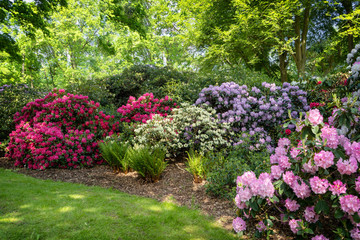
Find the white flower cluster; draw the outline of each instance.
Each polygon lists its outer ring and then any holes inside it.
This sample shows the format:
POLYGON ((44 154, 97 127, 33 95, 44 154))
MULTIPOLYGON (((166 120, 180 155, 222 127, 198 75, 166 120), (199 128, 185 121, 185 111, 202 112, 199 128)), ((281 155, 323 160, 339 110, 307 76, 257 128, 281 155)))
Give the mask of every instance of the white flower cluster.
POLYGON ((144 124, 139 124, 134 130, 135 135, 134 142, 136 145, 145 146, 151 146, 152 148, 156 148, 161 147, 167 150, 168 157, 171 154, 173 146, 177 145, 178 141, 178 134, 176 130, 172 120, 170 118, 166 118, 156 114, 153 118, 149 120, 144 124))
POLYGON ((357 44, 353 50, 352 48, 352 50, 347 56, 346 62, 350 65, 351 65, 355 62, 359 62, 360 60, 360 56, 355 57, 360 53, 359 51, 360 49, 360 44, 357 44))
POLYGON ((227 123, 220 123, 220 120, 216 117, 216 113, 214 109, 204 106, 204 108, 197 106, 187 104, 183 104, 180 108, 173 110, 173 123, 179 131, 179 142, 176 147, 178 149, 187 149, 192 148, 202 153, 215 150, 217 148, 230 146, 231 144, 227 136, 232 134, 230 130, 230 125, 227 123))

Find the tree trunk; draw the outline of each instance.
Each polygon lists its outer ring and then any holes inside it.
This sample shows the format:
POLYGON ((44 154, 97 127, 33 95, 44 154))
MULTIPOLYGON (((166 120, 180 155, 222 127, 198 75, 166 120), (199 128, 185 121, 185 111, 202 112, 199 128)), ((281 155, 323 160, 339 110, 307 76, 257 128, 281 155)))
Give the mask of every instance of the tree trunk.
MULTIPOLYGON (((352 1, 353 0, 341 0, 341 3, 345 9, 346 13, 347 14, 351 14, 353 12, 352 1)), ((348 52, 352 52, 351 51, 354 47, 354 39, 353 34, 350 34, 350 32, 347 36, 348 48, 348 52)), ((348 29, 352 26, 352 22, 351 21, 347 21, 348 26, 345 28, 348 29)))
POLYGON ((288 82, 287 71, 288 60, 287 62, 286 60, 287 56, 287 52, 283 52, 282 54, 279 54, 279 64, 281 76, 281 81, 282 83, 287 82, 288 82))
POLYGON ((301 16, 295 14, 295 18, 294 27, 296 39, 295 40, 295 53, 294 57, 298 73, 298 76, 303 76, 305 72, 306 56, 306 47, 308 28, 309 30, 310 16, 311 3, 312 2, 308 1, 305 6, 303 18, 303 21, 301 21, 301 16), (301 28, 302 25, 302 30, 301 28))

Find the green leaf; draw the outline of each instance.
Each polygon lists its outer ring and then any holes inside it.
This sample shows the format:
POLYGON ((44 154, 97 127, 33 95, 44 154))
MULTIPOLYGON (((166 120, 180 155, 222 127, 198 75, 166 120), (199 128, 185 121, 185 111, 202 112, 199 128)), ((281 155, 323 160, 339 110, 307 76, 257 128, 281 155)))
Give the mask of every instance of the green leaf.
POLYGON ((315 207, 315 212, 319 214, 321 213, 328 214, 329 212, 329 207, 327 203, 325 203, 327 202, 323 200, 319 200, 315 207))
POLYGON ((354 218, 352 219, 356 222, 354 223, 359 223, 360 222, 360 218, 358 214, 359 213, 355 213, 352 217, 354 218))
POLYGON ((258 211, 259 209, 259 207, 256 201, 252 201, 250 204, 250 206, 254 211, 258 211))
POLYGON ((337 219, 339 219, 343 217, 344 216, 344 212, 340 209, 337 209, 334 214, 334 217, 337 219))
POLYGON ((303 231, 306 233, 310 234, 314 234, 313 230, 309 228, 307 228, 303 231))
POLYGON ((312 132, 316 135, 317 134, 319 130, 319 126, 317 125, 315 126, 313 126, 311 130, 312 130, 312 132))

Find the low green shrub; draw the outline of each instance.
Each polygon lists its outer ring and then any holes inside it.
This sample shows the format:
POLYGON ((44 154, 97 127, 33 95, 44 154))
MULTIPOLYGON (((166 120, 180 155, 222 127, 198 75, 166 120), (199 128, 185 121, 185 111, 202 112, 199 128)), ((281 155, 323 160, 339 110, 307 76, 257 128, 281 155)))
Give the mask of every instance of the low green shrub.
POLYGON ((255 173, 266 172, 270 172, 270 163, 268 159, 269 155, 267 151, 260 152, 250 151, 244 148, 240 147, 235 147, 228 152, 225 151, 217 153, 213 153, 208 155, 208 165, 209 171, 206 178, 207 182, 206 186, 206 192, 213 196, 230 199, 234 198, 236 194, 236 179, 239 173, 243 173, 247 171, 254 171, 255 173))
POLYGON ((162 173, 165 169, 168 164, 164 161, 166 152, 163 148, 152 148, 148 146, 136 146, 133 148, 129 148, 126 155, 130 163, 131 168, 139 173, 146 181, 155 182, 159 181, 160 177, 162 173))
POLYGON ((129 170, 130 166, 127 158, 125 158, 125 155, 127 151, 129 145, 126 143, 119 141, 119 139, 116 139, 108 137, 109 138, 106 138, 104 142, 99 143, 100 153, 101 151, 102 156, 106 161, 114 170, 114 172, 118 172, 122 171, 126 174, 129 170))
POLYGON ((13 120, 13 117, 16 112, 20 112, 21 110, 27 103, 32 101, 37 98, 40 98, 46 95, 43 90, 39 89, 31 88, 24 84, 19 84, 15 85, 6 85, 0 86, 0 142, 8 138, 10 133, 15 129, 15 124, 13 120))
POLYGON ((186 164, 187 166, 186 170, 192 174, 194 178, 194 182, 196 183, 200 183, 206 176, 206 163, 207 159, 201 154, 191 149, 187 154, 188 155, 186 164))

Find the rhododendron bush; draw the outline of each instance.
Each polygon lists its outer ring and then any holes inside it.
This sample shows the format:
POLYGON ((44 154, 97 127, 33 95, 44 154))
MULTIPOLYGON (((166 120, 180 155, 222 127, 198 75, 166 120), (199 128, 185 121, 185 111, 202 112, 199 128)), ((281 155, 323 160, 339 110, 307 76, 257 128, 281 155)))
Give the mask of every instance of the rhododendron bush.
POLYGON ((292 120, 296 127, 296 134, 292 135, 292 139, 284 138, 280 139, 274 153, 270 156, 271 168, 271 173, 261 173, 258 177, 252 172, 247 172, 237 178, 237 194, 235 200, 238 210, 238 217, 234 219, 233 224, 235 231, 241 234, 246 230, 246 221, 251 218, 259 221, 256 231, 257 236, 271 233, 273 224, 277 222, 287 225, 292 233, 306 239, 328 239, 335 234, 340 239, 349 238, 360 239, 360 219, 359 215, 360 207, 360 178, 358 172, 358 163, 360 159, 360 143, 350 140, 337 132, 335 127, 323 123, 323 117, 318 109, 313 109, 306 113, 305 119, 297 122, 292 120))
MULTIPOLYGON (((228 82, 218 86, 210 86, 202 90, 195 104, 205 104, 215 109, 221 122, 226 122, 230 124, 235 132, 249 133, 244 137, 254 136, 253 141, 254 145, 252 150, 260 149, 261 145, 266 146, 272 151, 273 142, 277 136, 275 129, 285 120, 289 118, 288 109, 292 117, 298 117, 300 113, 310 109, 307 103, 306 92, 302 91, 297 86, 293 86, 288 83, 284 83, 282 87, 263 82, 261 88, 253 87, 250 90, 246 85, 240 86, 233 82, 228 82)), ((241 144, 242 138, 240 134, 237 143, 241 144)), ((289 128, 293 129, 294 125, 289 125, 289 128)))
POLYGON ((161 99, 155 98, 152 93, 146 93, 137 99, 134 97, 130 96, 127 104, 120 107, 117 111, 124 116, 120 120, 123 122, 135 122, 146 123, 146 121, 152 118, 156 114, 166 117, 167 115, 171 113, 172 109, 178 105, 171 99, 167 96, 161 99))
POLYGON ((14 118, 16 124, 16 130, 10 134, 10 140, 6 156, 15 160, 15 165, 21 167, 25 167, 33 169, 44 169, 50 167, 73 168, 81 166, 91 166, 94 164, 101 164, 103 161, 100 157, 97 141, 106 136, 118 131, 119 127, 119 122, 112 123, 114 116, 109 116, 98 110, 99 104, 88 100, 87 96, 68 94, 63 90, 55 90, 42 98, 29 103, 22 109, 21 113, 17 113, 14 118))

